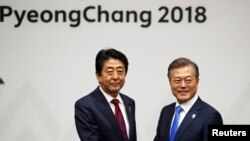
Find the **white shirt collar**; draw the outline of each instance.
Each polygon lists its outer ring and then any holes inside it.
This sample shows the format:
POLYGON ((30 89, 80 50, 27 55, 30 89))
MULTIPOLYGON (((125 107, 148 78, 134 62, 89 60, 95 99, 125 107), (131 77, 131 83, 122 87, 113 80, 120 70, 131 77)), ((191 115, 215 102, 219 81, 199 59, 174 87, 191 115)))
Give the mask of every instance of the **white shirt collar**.
MULTIPOLYGON (((112 103, 111 102, 114 98, 103 90, 100 85, 99 87, 100 91, 101 91, 108 102, 108 103, 112 103)), ((122 99, 120 95, 120 93, 118 93, 117 97, 115 98, 119 100, 120 104, 124 104, 122 99)))
POLYGON ((181 105, 181 107, 182 107, 184 112, 187 113, 196 101, 198 99, 198 95, 196 94, 195 96, 188 101, 184 103, 180 104, 176 101, 176 106, 181 105))

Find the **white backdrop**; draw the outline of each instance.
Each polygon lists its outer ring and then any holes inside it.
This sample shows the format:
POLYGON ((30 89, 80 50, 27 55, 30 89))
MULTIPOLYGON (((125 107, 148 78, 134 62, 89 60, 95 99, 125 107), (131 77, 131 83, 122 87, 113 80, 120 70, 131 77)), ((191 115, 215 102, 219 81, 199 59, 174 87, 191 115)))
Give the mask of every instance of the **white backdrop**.
POLYGON ((156 1, 150 0, 111 0, 73 0, 69 1, 63 0, 21 0, 17 1, 1 0, 0 5, 6 5, 20 11, 24 10, 65 9, 63 10, 81 9, 90 5, 99 5, 109 10, 118 9, 153 10, 151 27, 145 28, 140 27, 140 23, 87 23, 82 20, 79 27, 71 28, 69 22, 65 23, 30 23, 25 19, 20 27, 14 28, 16 22, 14 16, 6 18, 4 22, 0 22, 0 77, 6 82, 0 94, 0 141, 79 141, 74 124, 74 104, 76 100, 92 91, 98 85, 95 75, 94 63, 97 52, 102 48, 113 47, 125 53, 129 60, 129 68, 125 86, 121 91, 136 100, 136 113, 138 137, 138 141, 151 141, 154 137, 161 108, 175 100, 170 91, 167 76, 167 68, 170 62, 178 57, 188 57, 197 63, 200 69, 200 82, 198 93, 203 100, 209 103, 220 111, 226 124, 250 124, 250 106, 249 102, 250 75, 250 16, 250 1, 246 0, 188 0, 160 0, 156 1), (178 6, 184 8, 190 6, 194 7, 201 6, 206 8, 207 20, 203 23, 182 21, 181 23, 157 23, 157 19, 163 14, 157 10, 161 6, 173 7, 178 6))

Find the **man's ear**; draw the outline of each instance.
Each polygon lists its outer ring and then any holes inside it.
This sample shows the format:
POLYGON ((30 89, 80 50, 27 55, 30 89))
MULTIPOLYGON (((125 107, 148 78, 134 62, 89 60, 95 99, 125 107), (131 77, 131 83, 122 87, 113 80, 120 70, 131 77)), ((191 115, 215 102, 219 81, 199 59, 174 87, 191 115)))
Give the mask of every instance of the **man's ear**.
POLYGON ((99 79, 101 79, 100 75, 102 75, 96 72, 96 77, 98 81, 99 84, 101 80, 99 79))

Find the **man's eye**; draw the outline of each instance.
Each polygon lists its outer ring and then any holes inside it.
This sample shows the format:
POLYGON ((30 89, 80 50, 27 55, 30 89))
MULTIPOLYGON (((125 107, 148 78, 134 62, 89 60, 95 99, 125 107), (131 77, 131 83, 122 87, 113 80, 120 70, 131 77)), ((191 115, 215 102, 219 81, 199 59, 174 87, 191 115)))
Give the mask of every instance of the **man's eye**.
POLYGON ((181 81, 182 80, 174 80, 174 83, 179 84, 181 81))
POLYGON ((124 71, 122 70, 118 70, 119 75, 120 74, 123 74, 124 71))
POLYGON ((190 84, 192 81, 193 80, 185 80, 185 83, 190 84))
POLYGON ((106 72, 108 75, 112 75, 113 71, 108 71, 106 72))

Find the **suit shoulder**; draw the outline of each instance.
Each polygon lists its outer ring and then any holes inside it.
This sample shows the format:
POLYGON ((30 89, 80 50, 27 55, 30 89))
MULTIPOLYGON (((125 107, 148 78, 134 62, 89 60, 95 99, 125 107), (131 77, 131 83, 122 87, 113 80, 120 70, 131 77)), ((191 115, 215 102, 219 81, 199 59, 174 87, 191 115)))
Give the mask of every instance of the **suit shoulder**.
POLYGON ((120 96, 130 101, 136 102, 134 100, 134 99, 126 95, 121 93, 120 95, 122 95, 120 96))
POLYGON ((90 93, 78 99, 75 103, 75 105, 77 105, 82 106, 87 105, 92 103, 93 105, 94 100, 93 96, 93 92, 90 93))
MULTIPOLYGON (((223 120, 222 122, 222 116, 220 112, 215 108, 206 102, 203 101, 202 104, 203 109, 202 107, 203 110, 202 110, 208 117, 216 117, 222 124, 223 120)), ((210 118, 212 119, 214 118, 210 118)))
POLYGON ((218 112, 219 114, 219 111, 214 107, 206 102, 203 101, 202 104, 204 108, 208 111, 214 112, 218 112))
POLYGON ((165 105, 162 109, 162 113, 164 111, 168 111, 174 109, 175 105, 175 103, 170 103, 172 104, 165 105))
POLYGON ((223 121, 221 113, 215 108, 206 102, 203 101, 202 104, 202 113, 204 113, 204 116, 205 114, 210 124, 223 124, 223 121))

